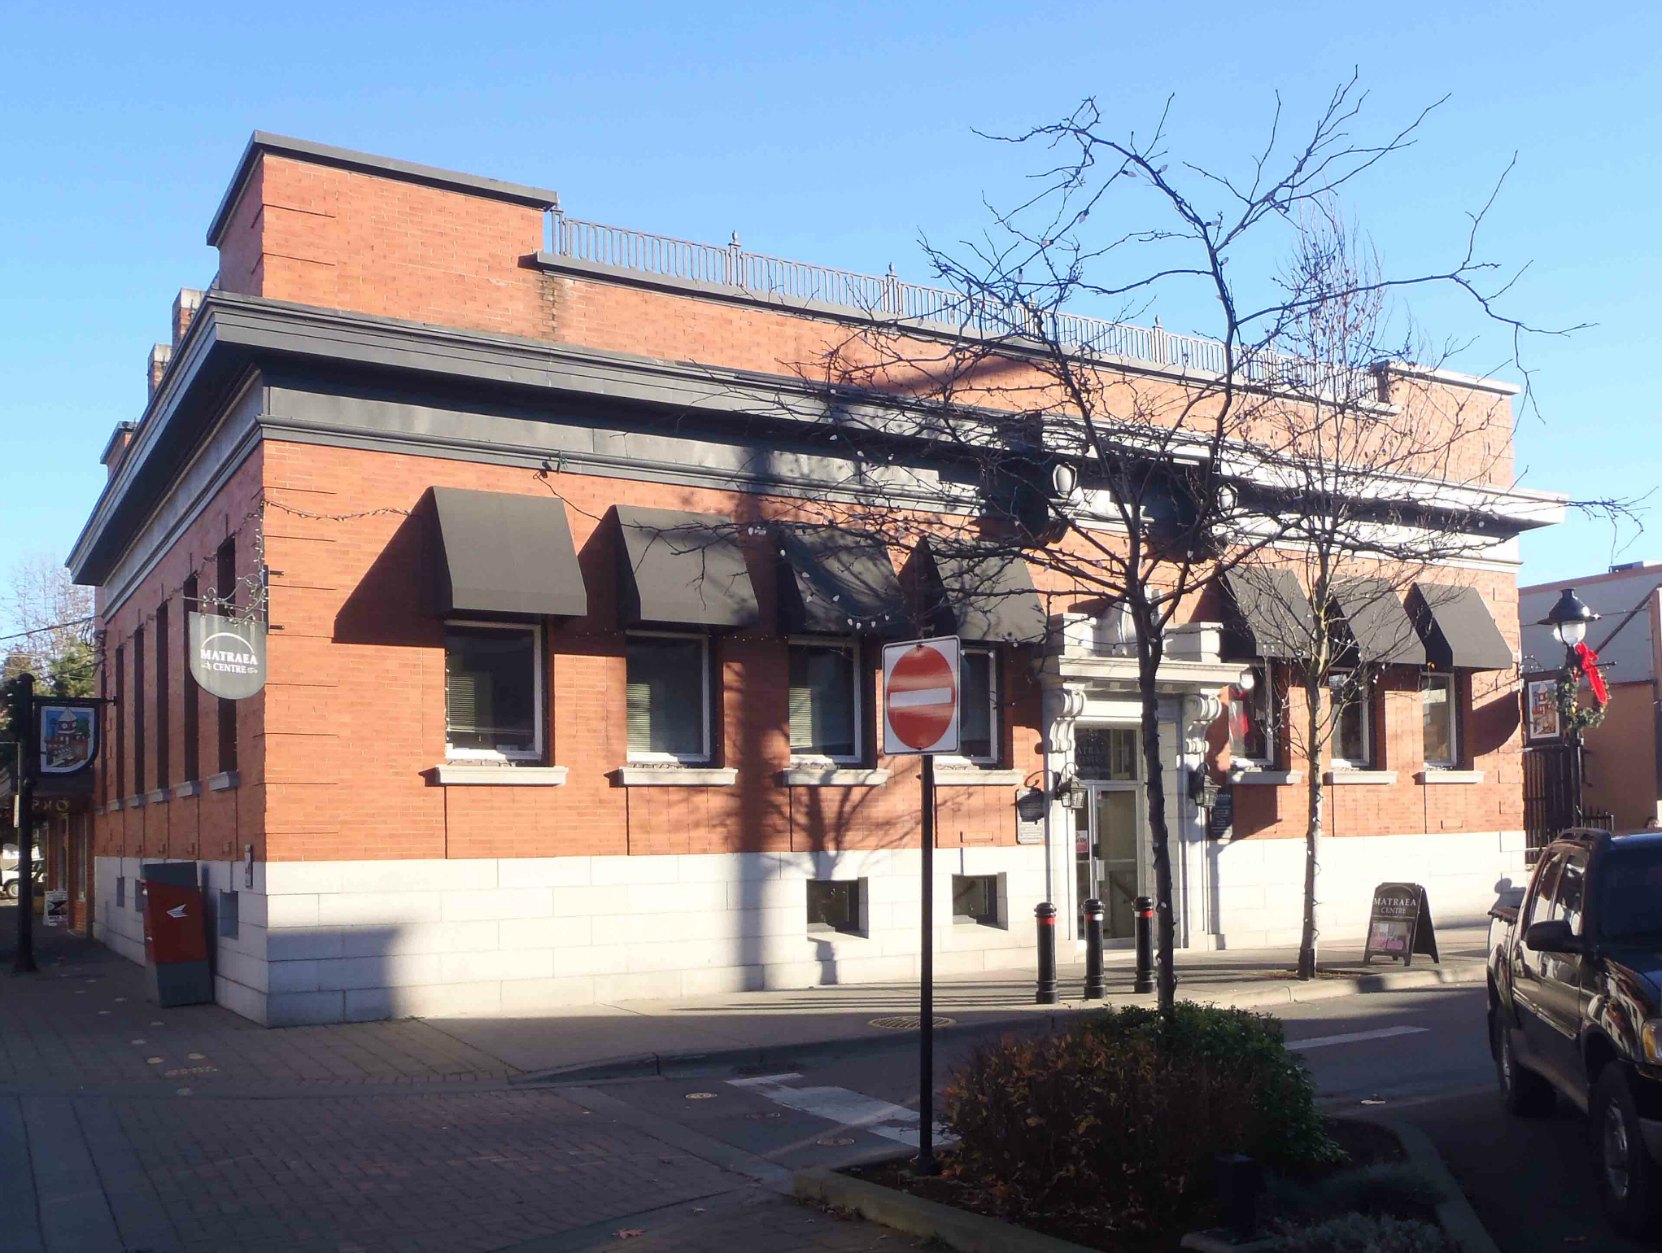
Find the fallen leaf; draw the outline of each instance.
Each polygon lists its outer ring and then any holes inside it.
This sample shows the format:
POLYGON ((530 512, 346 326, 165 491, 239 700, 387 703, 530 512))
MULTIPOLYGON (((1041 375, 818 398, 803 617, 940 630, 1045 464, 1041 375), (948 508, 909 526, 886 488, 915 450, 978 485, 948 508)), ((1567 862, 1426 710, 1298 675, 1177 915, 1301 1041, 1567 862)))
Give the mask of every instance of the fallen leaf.
POLYGON ((618 1230, 613 1233, 616 1239, 627 1239, 637 1237, 644 1235, 644 1229, 634 1228, 627 1228, 618 1230))

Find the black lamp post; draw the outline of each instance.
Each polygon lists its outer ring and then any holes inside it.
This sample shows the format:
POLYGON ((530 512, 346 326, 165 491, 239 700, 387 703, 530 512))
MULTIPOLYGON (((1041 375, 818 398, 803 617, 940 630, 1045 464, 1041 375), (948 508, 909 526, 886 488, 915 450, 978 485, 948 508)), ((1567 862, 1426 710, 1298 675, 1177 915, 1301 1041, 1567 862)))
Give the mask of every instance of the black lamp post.
MULTIPOLYGON (((1550 627, 1556 640, 1565 648, 1563 667, 1564 682, 1575 685, 1580 667, 1576 649, 1584 642, 1589 624, 1600 616, 1577 596, 1572 588, 1564 588, 1557 602, 1538 624, 1550 627)), ((1583 729, 1572 716, 1562 730, 1571 748, 1572 825, 1580 826, 1583 819, 1583 729)))

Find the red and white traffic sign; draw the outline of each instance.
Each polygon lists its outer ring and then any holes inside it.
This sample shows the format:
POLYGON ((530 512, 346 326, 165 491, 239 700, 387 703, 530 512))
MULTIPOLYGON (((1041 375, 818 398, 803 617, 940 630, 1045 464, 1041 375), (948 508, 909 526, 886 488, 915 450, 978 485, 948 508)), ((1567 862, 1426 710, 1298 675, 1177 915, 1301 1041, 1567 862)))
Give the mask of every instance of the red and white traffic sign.
POLYGON ((949 753, 959 752, 960 640, 954 636, 900 642, 883 647, 884 711, 884 752, 891 755, 949 753))

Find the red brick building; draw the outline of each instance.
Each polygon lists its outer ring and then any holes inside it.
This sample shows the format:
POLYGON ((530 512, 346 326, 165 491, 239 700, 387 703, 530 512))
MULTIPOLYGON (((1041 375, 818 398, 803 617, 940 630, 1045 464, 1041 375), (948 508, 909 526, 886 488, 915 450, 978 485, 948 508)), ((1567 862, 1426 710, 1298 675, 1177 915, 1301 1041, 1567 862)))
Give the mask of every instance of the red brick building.
MULTIPOLYGON (((143 942, 133 883, 144 861, 196 861, 217 909, 217 999, 268 1024, 443 1012, 496 1012, 636 997, 911 976, 917 955, 917 762, 877 751, 878 644, 909 631, 926 593, 968 644, 966 751, 939 768, 939 949, 949 970, 1026 964, 1035 903, 1056 900, 1070 936, 1081 896, 1109 896, 1111 933, 1146 880, 1134 685, 1114 614, 1017 565, 998 571, 1008 593, 987 613, 955 593, 952 562, 828 526, 818 504, 848 490, 837 450, 805 432, 824 400, 797 372, 866 317, 840 273, 796 265, 785 288, 751 280, 771 260, 563 218, 555 193, 256 134, 209 229, 221 269, 207 292, 180 294, 170 343, 152 354, 149 404, 105 449, 110 479, 69 561, 76 580, 98 586, 109 711, 87 873, 97 935, 136 960, 143 942), (196 609, 259 614, 269 622, 268 681, 258 697, 211 699, 189 676, 187 618, 196 609), (1044 785, 1045 744, 1077 801, 1021 795, 1044 785)), ((1425 647, 1445 653, 1428 690, 1424 650, 1386 668, 1357 759, 1335 762, 1326 934, 1357 930, 1376 879, 1425 880, 1441 916, 1477 913, 1522 861, 1513 534, 1551 517, 1554 501, 1496 487, 1497 546, 1448 578, 1489 631, 1479 657, 1428 628, 1425 647), (1428 732, 1431 707, 1446 711, 1447 741, 1428 732)), ((1219 762, 1219 696, 1261 655, 1246 624, 1196 622, 1174 634, 1161 672, 1182 944, 1240 945, 1296 931, 1302 858, 1302 765, 1273 743, 1235 769, 1233 838, 1211 838, 1183 783, 1219 762)), ((1417 394, 1482 404, 1506 439, 1509 387, 1440 373, 1417 379, 1417 394)), ((1166 363, 1114 366, 1180 388, 1166 363)))

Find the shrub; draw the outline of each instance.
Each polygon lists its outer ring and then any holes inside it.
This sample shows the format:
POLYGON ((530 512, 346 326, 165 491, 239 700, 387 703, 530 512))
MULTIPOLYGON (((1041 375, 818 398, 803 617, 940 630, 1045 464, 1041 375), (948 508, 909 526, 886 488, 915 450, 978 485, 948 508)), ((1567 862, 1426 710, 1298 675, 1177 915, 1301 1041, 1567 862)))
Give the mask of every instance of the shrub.
POLYGON ((1338 1172, 1313 1189, 1314 1198, 1324 1212, 1335 1216, 1350 1213, 1400 1216, 1433 1209, 1446 1198, 1442 1188, 1418 1169, 1404 1164, 1378 1164, 1338 1172))
POLYGON ((1384 1215, 1349 1214, 1308 1227, 1284 1231, 1279 1249, 1284 1253, 1451 1253, 1453 1247, 1444 1233, 1436 1227, 1416 1220, 1392 1218, 1384 1215))
POLYGON ((1188 1214, 1212 1196, 1214 1160, 1219 1154, 1246 1153, 1272 1165, 1304 1165, 1335 1159, 1339 1152, 1322 1130, 1310 1079, 1300 1062, 1285 1049, 1279 1021, 1248 1012, 1181 1004, 1167 1017, 1141 1007, 1107 1011, 1051 1038, 1009 1040, 979 1049, 947 1089, 946 1120, 960 1140, 954 1174, 1002 1211, 1014 1215, 1091 1212, 1126 1230, 1158 1225, 1188 1214))

